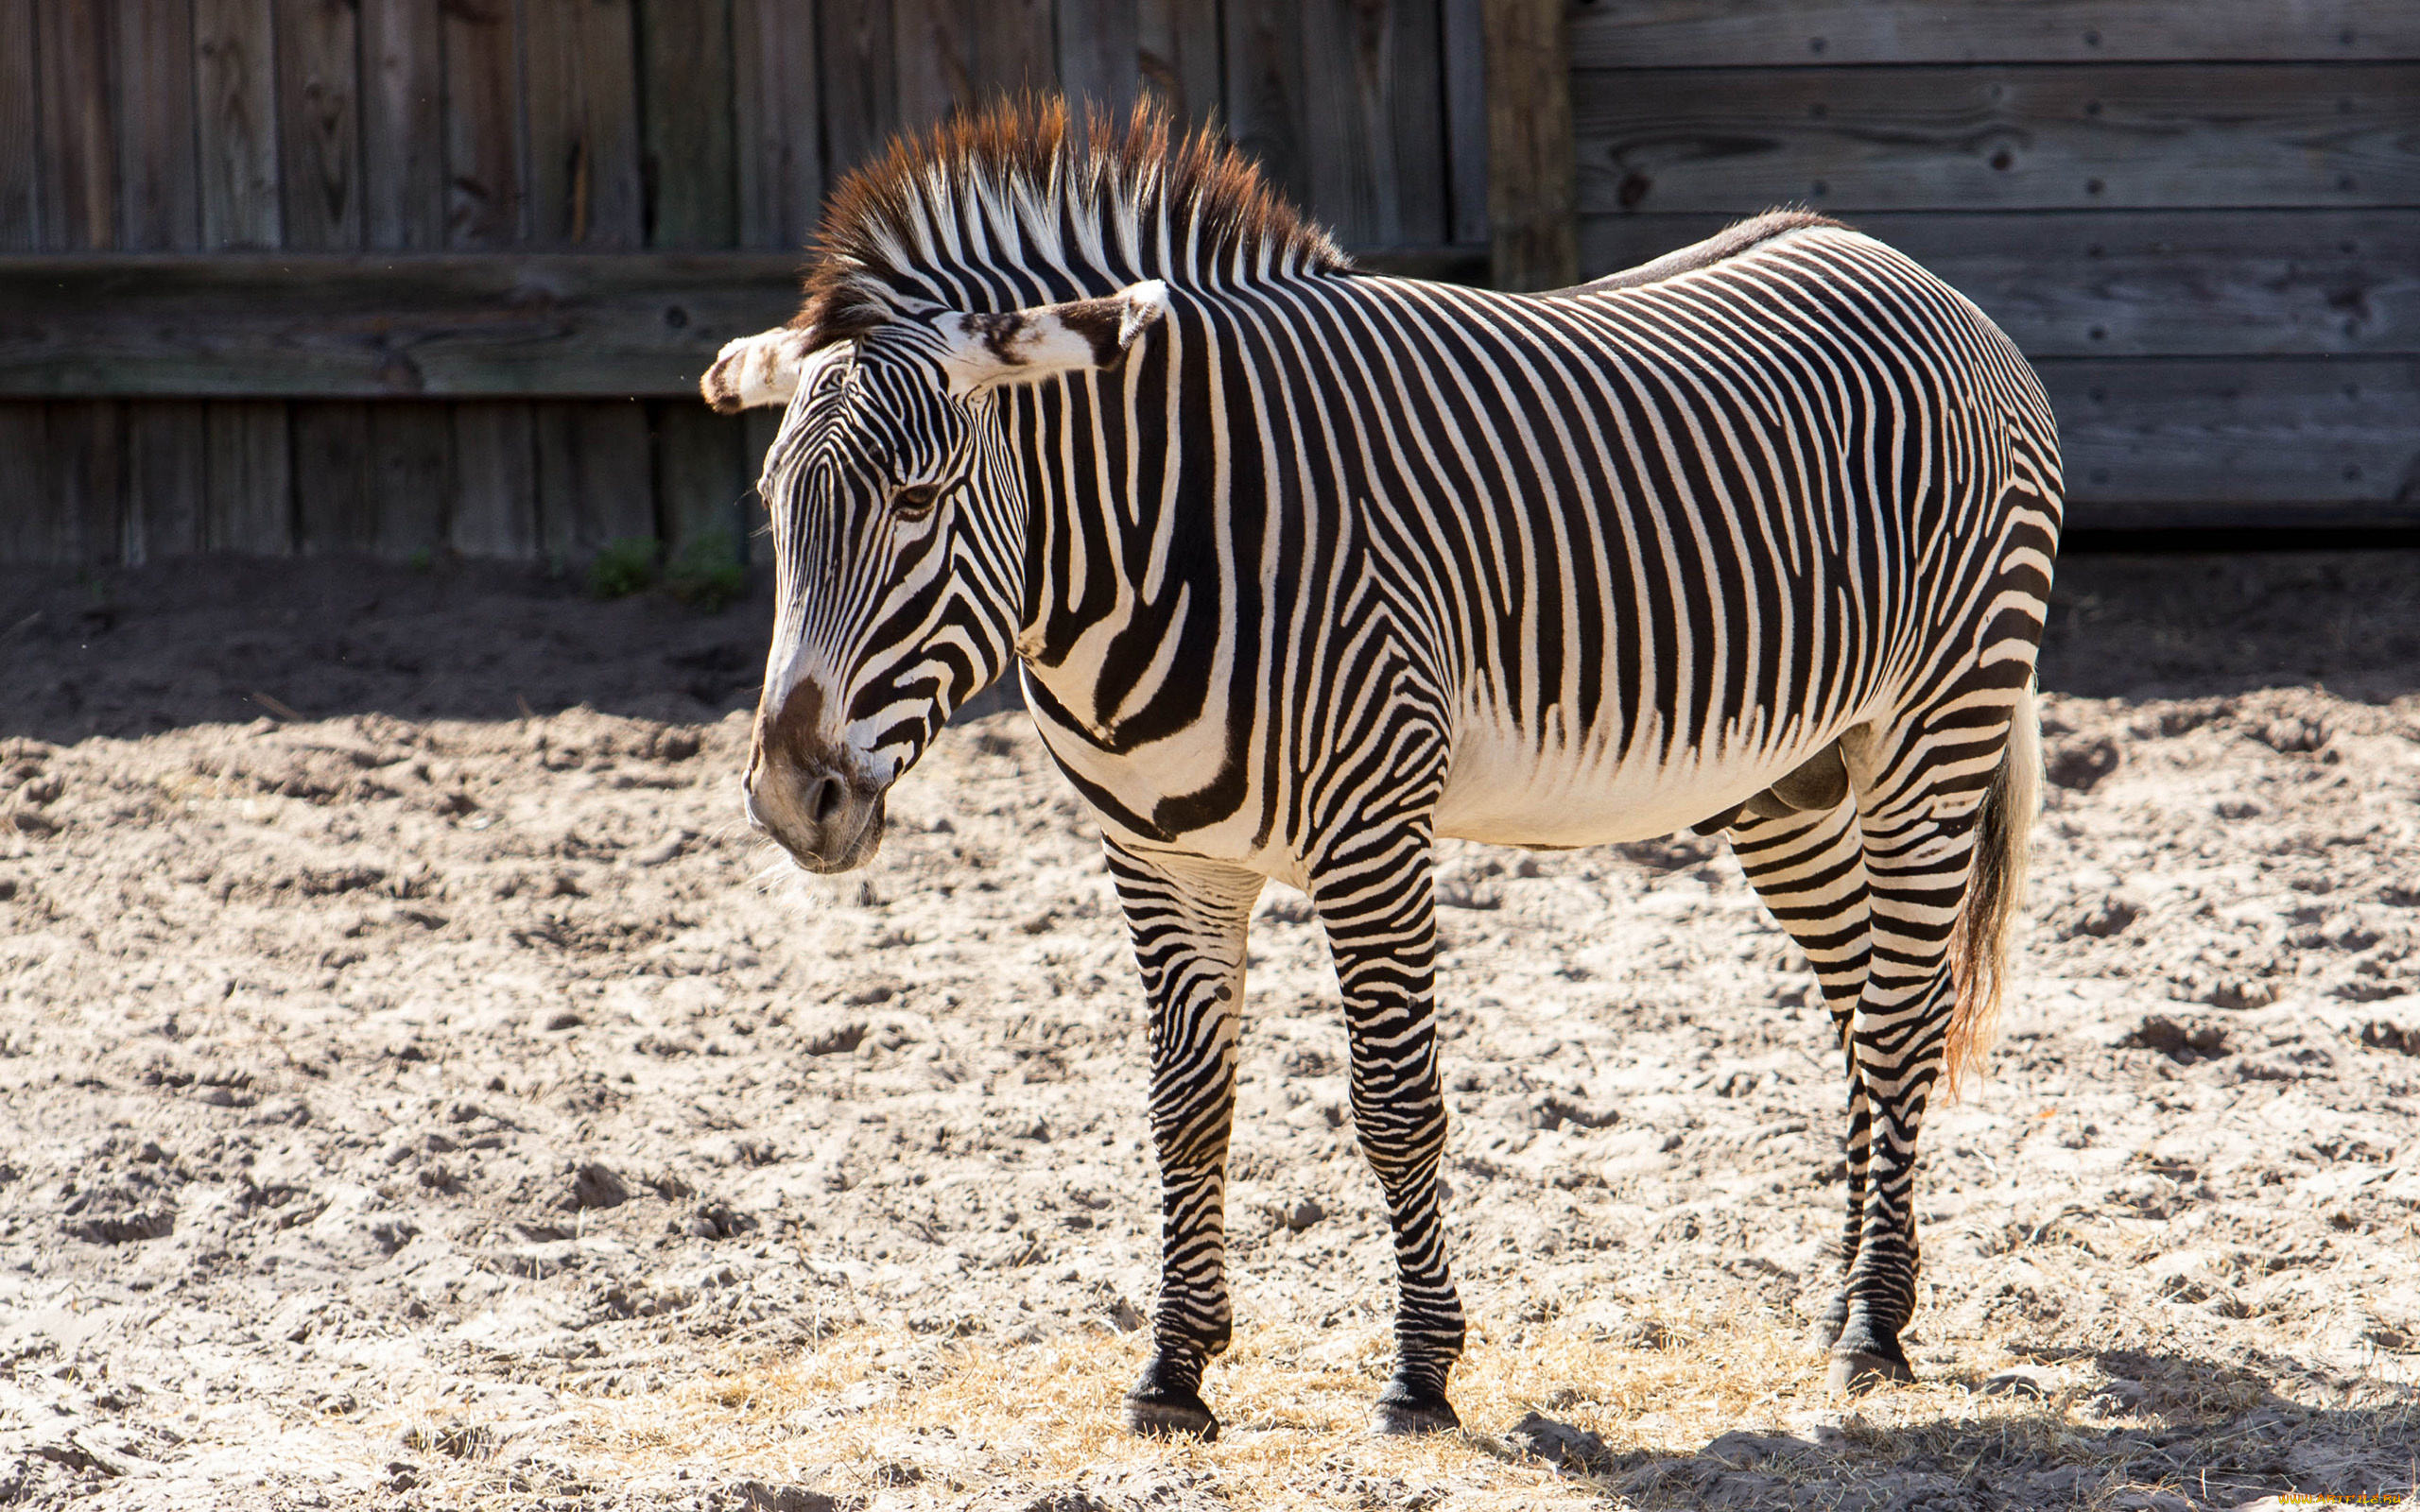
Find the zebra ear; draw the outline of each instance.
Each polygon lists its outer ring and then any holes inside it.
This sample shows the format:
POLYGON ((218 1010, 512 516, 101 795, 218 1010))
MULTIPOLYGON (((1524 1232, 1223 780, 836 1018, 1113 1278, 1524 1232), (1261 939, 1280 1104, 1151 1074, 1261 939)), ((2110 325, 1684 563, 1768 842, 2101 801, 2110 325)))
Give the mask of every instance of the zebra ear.
POLYGON ((804 373, 820 344, 815 327, 783 326, 727 343, 700 380, 700 389, 706 402, 718 412, 733 413, 748 408, 786 404, 796 392, 804 373))
POLYGON ((945 349, 942 362, 953 394, 960 398, 1002 382, 1030 382, 1067 373, 1114 369, 1143 334, 1165 318, 1169 308, 1167 288, 1161 280, 1147 280, 1106 298, 1063 302, 998 315, 954 314, 942 317, 938 323, 945 349))

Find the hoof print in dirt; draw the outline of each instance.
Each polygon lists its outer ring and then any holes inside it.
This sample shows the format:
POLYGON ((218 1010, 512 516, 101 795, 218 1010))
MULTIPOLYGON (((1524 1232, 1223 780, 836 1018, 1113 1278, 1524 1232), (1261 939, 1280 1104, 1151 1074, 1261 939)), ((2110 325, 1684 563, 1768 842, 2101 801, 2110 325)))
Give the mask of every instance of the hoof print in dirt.
POLYGON ((2156 1013, 2146 1017, 2139 1027, 2120 1041, 2125 1047, 2153 1050, 2186 1064, 2227 1054, 2226 1030, 2216 1024, 2187 1024, 2156 1013))
POLYGON ((1600 1474, 1614 1468, 1615 1454, 1599 1435, 1547 1418, 1532 1410, 1503 1435, 1506 1442, 1520 1451, 1540 1459, 1567 1474, 1600 1474))

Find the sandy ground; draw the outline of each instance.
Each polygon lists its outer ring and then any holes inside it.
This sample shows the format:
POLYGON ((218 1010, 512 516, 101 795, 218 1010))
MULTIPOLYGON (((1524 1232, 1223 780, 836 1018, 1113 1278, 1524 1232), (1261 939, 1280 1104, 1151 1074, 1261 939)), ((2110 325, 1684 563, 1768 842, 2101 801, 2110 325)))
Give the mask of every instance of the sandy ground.
POLYGON ((1301 899, 1272 887, 1256 923, 1234 1209, 1240 1330, 1207 1390, 1230 1427, 1215 1447, 1144 1445, 1115 1433, 1115 1397, 1141 1358, 1156 1259, 1135 986, 1093 832, 1014 712, 956 728, 899 789, 883 855, 847 879, 799 878, 735 821, 735 783, 769 610, 764 590, 718 617, 504 572, 219 564, 0 581, 0 1503, 111 1507, 1192 1508, 1250 1506, 2232 1507, 2273 1493, 2410 1490, 2420 1426, 2420 556, 2072 560, 2044 664, 2052 774, 2014 1005, 1988 1083, 1927 1125, 1917 1385, 1840 1400, 1800 1340, 1832 1276, 1841 1079, 1805 971, 1716 847, 1690 839, 1545 857, 1455 847, 1443 989, 1453 1104, 1450 1205, 1474 1342, 1456 1386, 1468 1433, 1409 1445, 1360 1435, 1388 1352, 1385 1225, 1349 1137, 1333 975, 1301 899))

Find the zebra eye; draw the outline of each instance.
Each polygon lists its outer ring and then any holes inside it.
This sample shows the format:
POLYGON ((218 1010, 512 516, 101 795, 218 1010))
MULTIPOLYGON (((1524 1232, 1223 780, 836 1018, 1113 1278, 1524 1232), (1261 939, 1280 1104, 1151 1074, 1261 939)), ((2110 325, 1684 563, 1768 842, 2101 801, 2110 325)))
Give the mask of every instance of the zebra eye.
POLYGON ((903 486, 892 492, 891 502, 894 512, 902 519, 912 520, 920 519, 931 512, 938 501, 942 490, 939 485, 926 483, 903 486))

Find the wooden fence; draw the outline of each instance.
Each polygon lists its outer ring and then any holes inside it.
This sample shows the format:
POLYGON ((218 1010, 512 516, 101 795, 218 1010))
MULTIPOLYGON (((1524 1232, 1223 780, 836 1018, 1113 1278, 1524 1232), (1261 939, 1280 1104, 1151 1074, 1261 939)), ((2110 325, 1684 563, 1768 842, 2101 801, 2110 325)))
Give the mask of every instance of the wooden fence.
POLYGON ((199 550, 575 557, 616 538, 653 535, 674 547, 747 536, 747 494, 769 421, 716 418, 694 401, 695 377, 722 340, 784 320, 796 306, 795 272, 827 183, 891 137, 1002 92, 1036 87, 1122 108, 1149 88, 1191 120, 1217 118, 1348 243, 1410 271, 1483 271, 1487 238, 1478 0, 0 0, 0 562, 137 562, 199 550))
POLYGON ((787 317, 799 257, 827 184, 890 137, 1006 89, 1035 86, 1118 106, 1151 89, 1193 120, 1219 118, 1292 195, 1378 266, 1459 277, 1495 276, 1529 287, 1573 265, 1592 274, 1650 258, 1738 215, 1790 200, 1831 211, 1905 248, 1983 304, 2037 363, 2061 412, 2075 525, 2420 523, 2420 5, 2405 0, 0 0, 0 562, 136 562, 199 550, 577 557, 616 538, 745 542, 749 484, 769 421, 717 419, 689 397, 696 373, 722 340, 787 317))
POLYGON ((2075 525, 2420 524, 2420 3, 2382 0, 1582 0, 1570 19, 1582 264, 1591 273, 1634 264, 1755 208, 1796 201, 1837 215, 1909 251, 1985 307, 2037 366, 2059 413, 2075 525))

